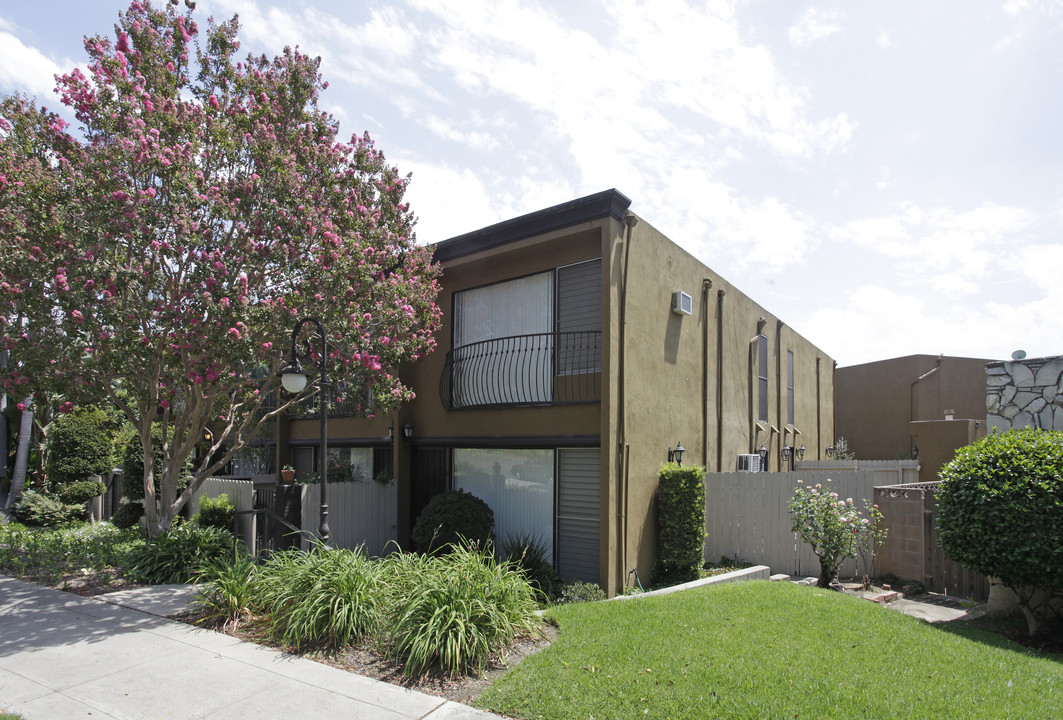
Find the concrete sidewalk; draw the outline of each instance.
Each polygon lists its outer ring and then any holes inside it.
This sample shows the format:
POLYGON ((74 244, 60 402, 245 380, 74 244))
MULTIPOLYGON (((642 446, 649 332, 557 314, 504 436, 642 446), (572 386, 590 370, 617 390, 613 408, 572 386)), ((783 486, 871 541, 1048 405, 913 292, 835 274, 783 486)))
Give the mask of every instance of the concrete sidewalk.
MULTIPOLYGON (((159 594, 128 591, 112 594, 106 603, 0 576, 0 710, 22 714, 28 720, 206 718, 221 720, 232 718, 365 719, 486 720, 499 717, 439 698, 339 670, 335 668, 133 609, 143 603, 158 603, 159 594)), ((187 601, 188 590, 178 586, 162 596, 169 600, 148 609, 169 615, 187 601)))

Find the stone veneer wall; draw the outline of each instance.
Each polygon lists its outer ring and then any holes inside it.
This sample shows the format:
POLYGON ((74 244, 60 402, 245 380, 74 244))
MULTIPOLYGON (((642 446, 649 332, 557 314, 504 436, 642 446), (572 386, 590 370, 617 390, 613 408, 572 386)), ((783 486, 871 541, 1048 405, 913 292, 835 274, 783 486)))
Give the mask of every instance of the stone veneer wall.
POLYGON ((1015 428, 1034 427, 1049 430, 1063 430, 1063 356, 1057 357, 988 363, 986 367, 987 379, 987 428, 991 431, 995 428, 1001 432, 1015 428))

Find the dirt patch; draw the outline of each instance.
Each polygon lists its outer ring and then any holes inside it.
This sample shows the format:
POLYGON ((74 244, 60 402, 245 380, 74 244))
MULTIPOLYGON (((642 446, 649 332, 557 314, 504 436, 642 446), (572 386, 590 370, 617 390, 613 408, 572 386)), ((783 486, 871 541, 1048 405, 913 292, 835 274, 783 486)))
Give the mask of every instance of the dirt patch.
MULTIPOLYGON (((336 653, 309 652, 297 653, 305 658, 360 675, 464 704, 470 704, 491 686, 493 682, 520 663, 523 659, 544 649, 557 637, 557 628, 543 622, 538 634, 519 636, 508 649, 505 657, 497 656, 490 658, 483 674, 479 676, 461 676, 453 679, 437 670, 412 679, 403 675, 403 665, 389 658, 373 647, 351 647, 336 653)), ((212 629, 246 641, 267 646, 287 653, 291 650, 270 641, 261 625, 252 621, 235 628, 217 626, 212 629)), ((174 618, 184 622, 200 625, 195 615, 184 615, 174 618)))

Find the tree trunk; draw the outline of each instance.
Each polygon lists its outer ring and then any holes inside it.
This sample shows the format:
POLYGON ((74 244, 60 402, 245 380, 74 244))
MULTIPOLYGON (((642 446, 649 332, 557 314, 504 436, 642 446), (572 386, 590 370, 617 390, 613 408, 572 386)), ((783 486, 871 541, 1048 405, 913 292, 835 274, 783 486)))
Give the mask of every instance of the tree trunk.
POLYGON ((12 482, 5 509, 9 509, 14 506, 25 484, 33 425, 33 410, 26 409, 22 411, 19 440, 12 482))

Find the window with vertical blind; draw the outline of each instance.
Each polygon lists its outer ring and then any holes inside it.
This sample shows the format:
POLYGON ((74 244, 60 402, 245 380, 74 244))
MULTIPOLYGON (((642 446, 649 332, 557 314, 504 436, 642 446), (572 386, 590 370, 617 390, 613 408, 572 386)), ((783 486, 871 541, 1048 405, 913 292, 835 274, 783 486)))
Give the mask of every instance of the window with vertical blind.
POLYGON ((601 367, 601 337, 602 317, 601 258, 558 268, 556 272, 557 302, 557 375, 600 372, 601 367))
POLYGON ((441 397, 448 408, 489 407, 597 402, 601 390, 594 376, 601 371, 602 292, 602 260, 598 258, 453 294, 453 342, 441 384, 441 397))
POLYGON ((548 552, 547 559, 552 562, 554 553, 554 451, 547 449, 468 449, 456 448, 453 452, 453 487, 471 493, 484 501, 494 512, 496 540, 501 544, 509 537, 541 540, 548 552))
POLYGON ((787 350, 787 424, 794 425, 795 411, 795 360, 793 350, 787 350))
POLYGON ((759 335, 757 339, 757 362, 758 384, 758 420, 766 422, 768 419, 769 398, 768 393, 769 384, 768 379, 768 338, 763 335, 759 335))

